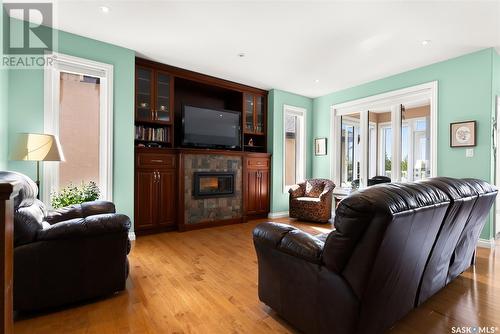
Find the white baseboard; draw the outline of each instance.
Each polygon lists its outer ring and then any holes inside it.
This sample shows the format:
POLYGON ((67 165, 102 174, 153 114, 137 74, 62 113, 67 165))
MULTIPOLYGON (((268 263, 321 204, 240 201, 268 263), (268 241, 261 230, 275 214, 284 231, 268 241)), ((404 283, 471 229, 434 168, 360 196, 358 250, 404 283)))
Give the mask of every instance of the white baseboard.
POLYGON ((136 236, 134 232, 129 232, 129 238, 131 241, 136 240, 136 236))
POLYGON ((288 211, 282 211, 280 212, 272 212, 268 214, 268 218, 274 219, 275 218, 282 218, 290 216, 288 211))
POLYGON ((495 246, 495 241, 492 237, 492 239, 484 239, 480 238, 477 245, 478 247, 487 248, 494 248, 495 246))

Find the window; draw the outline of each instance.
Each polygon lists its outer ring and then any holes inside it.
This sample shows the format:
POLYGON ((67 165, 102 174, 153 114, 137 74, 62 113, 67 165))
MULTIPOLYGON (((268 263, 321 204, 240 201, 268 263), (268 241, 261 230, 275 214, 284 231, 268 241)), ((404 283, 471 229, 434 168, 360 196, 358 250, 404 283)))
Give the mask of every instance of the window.
POLYGON ((342 187, 351 187, 359 184, 360 174, 360 165, 361 151, 360 138, 361 134, 360 129, 360 113, 355 113, 341 117, 341 152, 340 156, 341 162, 341 183, 342 187))
POLYGON ((100 187, 102 199, 112 200, 112 86, 113 66, 64 55, 58 53, 52 67, 45 70, 45 109, 44 132, 58 135, 66 158, 65 162, 44 164, 43 172, 45 184, 42 193, 42 200, 48 203, 50 198, 50 194, 70 184, 79 185, 83 182, 93 181, 100 187))
POLYGON ((59 137, 61 145, 64 149, 66 161, 59 164, 59 187, 64 187, 70 184, 78 185, 84 182, 94 181, 96 184, 100 184, 99 173, 99 121, 100 99, 100 83, 99 78, 66 72, 60 72, 59 99, 59 137), (85 123, 85 131, 79 131, 81 125, 85 123))
POLYGON ((337 106, 332 106, 332 123, 331 134, 333 139, 332 170, 332 177, 336 184, 340 184, 341 188, 353 188, 364 187, 375 182, 374 178, 388 178, 393 181, 412 181, 427 178, 436 174, 436 161, 435 157, 437 141, 435 136, 437 117, 437 83, 434 82, 341 104, 337 106))
POLYGON ((283 163, 284 173, 284 192, 288 191, 289 187, 302 181, 305 179, 305 117, 306 109, 284 105, 284 112, 283 122, 284 130, 284 159, 283 163))
POLYGON ((424 179, 430 177, 430 132, 429 122, 430 114, 430 105, 426 103, 422 104, 424 105, 401 108, 402 135, 401 154, 402 159, 401 166, 401 181, 409 181, 424 179))

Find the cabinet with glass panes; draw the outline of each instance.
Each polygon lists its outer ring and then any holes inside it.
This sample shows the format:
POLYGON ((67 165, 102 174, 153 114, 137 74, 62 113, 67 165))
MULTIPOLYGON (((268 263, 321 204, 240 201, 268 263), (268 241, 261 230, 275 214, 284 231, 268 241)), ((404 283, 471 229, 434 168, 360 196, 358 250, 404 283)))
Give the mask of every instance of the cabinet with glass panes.
POLYGON ((136 99, 135 103, 136 143, 137 146, 167 147, 172 147, 172 130, 173 118, 172 87, 173 89, 172 77, 167 73, 156 69, 140 66, 136 66, 136 99))
POLYGON ((244 93, 243 114, 243 120, 244 146, 246 151, 264 151, 265 149, 265 108, 265 97, 261 95, 249 93, 244 93))

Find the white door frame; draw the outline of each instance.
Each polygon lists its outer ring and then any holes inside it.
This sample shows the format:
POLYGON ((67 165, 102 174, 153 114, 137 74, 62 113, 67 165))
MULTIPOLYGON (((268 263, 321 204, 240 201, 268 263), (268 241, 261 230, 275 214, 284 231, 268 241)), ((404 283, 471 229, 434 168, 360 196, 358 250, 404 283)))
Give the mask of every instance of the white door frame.
MULTIPOLYGON (((495 117, 493 133, 493 144, 495 160, 495 185, 498 187, 500 184, 500 156, 498 146, 498 141, 500 129, 498 125, 500 113, 500 95, 497 95, 495 100, 496 104, 495 109, 495 117)), ((497 196, 495 205, 494 224, 494 230, 493 237, 495 240, 500 231, 500 197, 497 196)))
MULTIPOLYGON (((54 52, 51 56, 53 59, 53 66, 44 69, 44 133, 54 134, 59 137, 59 116, 60 72, 82 74, 100 78, 100 116, 99 121, 100 127, 99 131, 100 135, 99 146, 99 176, 100 182, 99 187, 101 191, 101 198, 107 200, 112 201, 113 195, 113 65, 76 57, 54 52)), ((41 195, 41 200, 48 204, 50 201, 50 192, 59 190, 59 163, 48 163, 46 162, 42 171, 44 186, 41 195)))
MULTIPOLYGON (((424 100, 428 100, 430 105, 430 143, 431 177, 437 175, 437 131, 438 109, 438 81, 433 81, 426 83, 385 93, 375 95, 331 106, 331 119, 330 136, 331 140, 330 173, 330 177, 337 184, 341 185, 340 174, 340 160, 337 158, 340 153, 340 144, 341 116, 356 113, 361 113, 360 120, 368 120, 368 110, 391 106, 391 111, 392 115, 391 120, 393 130, 401 123, 401 113, 397 112, 400 108, 400 104, 409 104, 424 100)), ((367 172, 366 163, 368 156, 368 149, 367 145, 368 139, 366 121, 362 123, 362 155, 365 161, 361 163, 361 177, 360 184, 363 185, 367 183, 367 172)), ((393 135, 393 157, 394 161, 400 161, 401 140, 399 131, 392 131, 393 135)), ((400 167, 398 163, 394 163, 395 169, 392 173, 392 179, 397 182, 400 177, 400 167)))

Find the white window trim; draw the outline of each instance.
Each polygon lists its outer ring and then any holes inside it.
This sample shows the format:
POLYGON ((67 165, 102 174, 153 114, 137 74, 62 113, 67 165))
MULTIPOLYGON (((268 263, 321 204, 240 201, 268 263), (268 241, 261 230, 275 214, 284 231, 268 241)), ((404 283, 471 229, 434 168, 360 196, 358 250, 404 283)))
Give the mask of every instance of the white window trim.
MULTIPOLYGON (((424 100, 428 100, 430 105, 430 145, 431 177, 437 176, 437 146, 438 142, 437 137, 438 101, 438 81, 433 81, 415 86, 375 95, 331 106, 331 125, 330 130, 331 146, 330 167, 330 177, 337 184, 341 184, 340 175, 340 163, 337 157, 340 153, 340 138, 339 134, 341 129, 341 116, 356 113, 360 113, 360 119, 368 118, 368 110, 375 109, 392 105, 391 114, 396 117, 391 118, 392 128, 396 129, 400 123, 401 113, 395 109, 400 109, 400 104, 409 104, 424 100)), ((361 143, 362 147, 361 149, 364 162, 361 163, 361 173, 360 184, 363 185, 367 179, 367 173, 366 162, 368 158, 368 136, 364 135, 361 143)), ((393 156, 394 161, 400 161, 401 149, 401 140, 399 131, 393 131, 393 156)), ((400 175, 400 164, 396 163, 392 172, 394 176, 392 181, 399 181, 400 175)), ((362 128, 366 127, 366 122, 361 122, 362 128)), ((367 130, 362 129, 362 133, 367 133, 367 130)))
MULTIPOLYGON (((51 67, 44 69, 44 132, 59 136, 59 102, 60 84, 59 80, 60 72, 83 74, 100 78, 100 85, 101 89, 100 100, 100 124, 99 159, 100 163, 99 170, 99 178, 106 181, 100 183, 101 198, 107 200, 112 201, 113 197, 113 65, 76 57, 54 52, 51 56, 54 59, 51 67)), ((58 189, 59 185, 59 163, 45 163, 42 173, 44 182, 43 191, 41 195, 42 200, 46 203, 50 203, 50 194, 52 190, 58 189)))
MULTIPOLYGON (((285 155, 286 147, 286 114, 289 113, 296 115, 303 118, 303 123, 302 125, 303 129, 300 140, 302 143, 303 150, 302 154, 303 162, 303 178, 305 179, 307 174, 306 168, 307 164, 307 110, 304 108, 283 104, 283 109, 283 143, 282 148, 283 156, 282 171, 283 193, 288 193, 288 191, 292 185, 286 185, 286 177, 285 179, 286 167, 285 155)), ((297 180, 297 182, 301 182, 305 180, 298 180, 297 180)))

